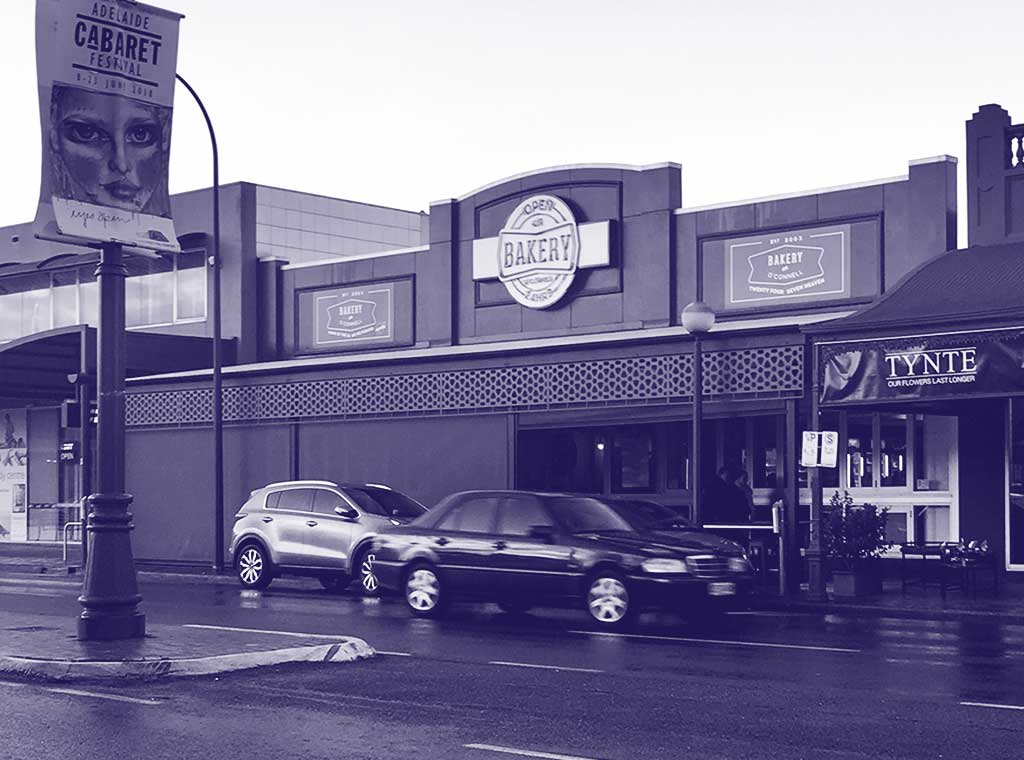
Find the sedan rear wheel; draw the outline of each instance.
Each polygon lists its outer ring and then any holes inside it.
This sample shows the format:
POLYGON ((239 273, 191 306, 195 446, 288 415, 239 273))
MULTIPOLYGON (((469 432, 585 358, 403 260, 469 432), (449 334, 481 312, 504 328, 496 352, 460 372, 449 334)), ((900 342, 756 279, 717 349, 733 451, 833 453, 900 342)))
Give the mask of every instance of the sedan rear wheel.
POLYGON ((586 606, 592 620, 602 628, 613 628, 624 627, 630 623, 634 614, 634 607, 624 578, 612 571, 598 572, 590 579, 586 596, 586 606))
POLYGON ((260 545, 252 543, 244 546, 238 556, 236 565, 238 578, 242 585, 247 588, 258 589, 266 588, 270 583, 273 577, 273 570, 269 557, 260 545))
POLYGON ((404 596, 408 607, 412 614, 422 617, 433 617, 440 614, 446 601, 442 583, 434 567, 424 564, 420 564, 413 567, 409 572, 406 579, 404 596))

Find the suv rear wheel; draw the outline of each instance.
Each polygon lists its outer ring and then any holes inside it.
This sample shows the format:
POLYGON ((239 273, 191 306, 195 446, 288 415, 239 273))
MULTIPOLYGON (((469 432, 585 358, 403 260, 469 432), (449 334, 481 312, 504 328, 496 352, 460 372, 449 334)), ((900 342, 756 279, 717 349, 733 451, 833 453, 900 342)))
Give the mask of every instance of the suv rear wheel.
POLYGON ((254 589, 265 589, 273 579, 273 567, 269 556, 260 544, 256 543, 244 544, 238 555, 236 566, 237 574, 240 582, 243 587, 254 589))

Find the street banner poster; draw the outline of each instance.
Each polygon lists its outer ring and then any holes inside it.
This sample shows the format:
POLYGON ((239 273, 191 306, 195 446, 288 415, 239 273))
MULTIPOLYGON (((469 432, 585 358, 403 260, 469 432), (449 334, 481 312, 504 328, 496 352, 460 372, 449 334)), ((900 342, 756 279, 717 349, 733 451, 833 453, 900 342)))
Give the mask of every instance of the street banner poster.
POLYGON ((0 410, 0 541, 9 540, 24 541, 27 537, 27 462, 26 415, 24 409, 0 410))
POLYGON ((727 308, 747 308, 789 304, 799 301, 849 298, 851 294, 850 257, 851 228, 849 224, 767 233, 724 241, 726 259, 725 304, 727 308))
POLYGON ((821 379, 820 403, 833 404, 912 399, 948 399, 1024 393, 1024 331, 1016 330, 916 336, 858 343, 818 345, 821 379))
POLYGON ((36 0, 36 50, 42 143, 40 198, 35 223, 37 237, 87 244, 113 242, 154 250, 179 252, 171 214, 168 183, 172 112, 180 14, 125 0, 36 0))

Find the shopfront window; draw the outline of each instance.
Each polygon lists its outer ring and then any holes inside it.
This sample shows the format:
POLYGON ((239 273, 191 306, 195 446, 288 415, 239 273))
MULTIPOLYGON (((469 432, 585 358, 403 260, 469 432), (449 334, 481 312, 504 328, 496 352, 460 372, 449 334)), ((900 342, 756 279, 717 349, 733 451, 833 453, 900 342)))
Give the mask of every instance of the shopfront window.
POLYGON ((176 320, 205 319, 207 302, 206 251, 181 252, 176 258, 176 320))
POLYGON ((899 512, 890 510, 886 515, 885 528, 885 534, 886 540, 897 546, 908 541, 908 514, 905 512, 899 512))
POLYGON ((880 414, 879 419, 879 444, 880 486, 885 487, 907 487, 908 454, 907 449, 907 415, 899 414, 880 414))
POLYGON ((1009 493, 1009 560, 1011 565, 1024 565, 1024 398, 1014 398, 1011 402, 1011 411, 1009 493))
MULTIPOLYGON (((95 263, 74 268, 15 275, 0 280, 0 342, 7 342, 53 328, 81 324, 96 326, 98 322, 98 288, 95 276, 95 263)), ((128 276, 125 281, 125 317, 127 328, 141 328, 204 320, 206 316, 207 290, 206 251, 188 251, 174 256, 157 259, 130 258, 128 276)))
POLYGON ((945 505, 926 505, 914 507, 914 533, 916 541, 944 541, 949 540, 950 532, 950 508, 945 505))
POLYGON ((613 493, 649 493, 655 489, 654 425, 634 426, 614 430, 612 437, 613 443, 612 478, 611 489, 613 493))
POLYGON ((871 415, 856 415, 852 414, 848 416, 847 429, 847 438, 846 461, 847 484, 848 488, 867 488, 873 485, 872 476, 873 420, 871 415))
POLYGON ((950 453, 956 448, 956 421, 954 417, 931 415, 914 415, 914 427, 915 491, 948 491, 950 487, 949 481, 950 453))
POLYGON ((753 488, 773 488, 777 485, 778 465, 778 440, 777 417, 754 417, 753 422, 753 488))
POLYGON ((595 428, 520 431, 518 440, 517 479, 519 487, 526 490, 600 493, 604 492, 604 474, 607 457, 608 442, 603 430, 595 428))
POLYGON ((667 454, 666 469, 666 484, 668 489, 690 490, 690 453, 692 442, 692 424, 688 422, 678 422, 667 425, 667 433, 666 448, 667 454))
POLYGON ((55 273, 53 277, 53 327, 60 327, 78 324, 79 305, 78 300, 79 294, 77 272, 72 270, 55 273))

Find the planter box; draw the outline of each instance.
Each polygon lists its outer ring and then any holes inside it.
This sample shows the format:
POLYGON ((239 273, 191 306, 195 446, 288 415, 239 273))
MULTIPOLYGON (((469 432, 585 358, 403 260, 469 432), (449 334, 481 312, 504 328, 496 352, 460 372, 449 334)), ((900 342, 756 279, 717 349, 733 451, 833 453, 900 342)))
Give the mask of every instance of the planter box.
POLYGON ((837 598, 854 598, 879 594, 882 590, 882 578, 876 567, 851 571, 847 570, 833 570, 833 596, 837 598))

